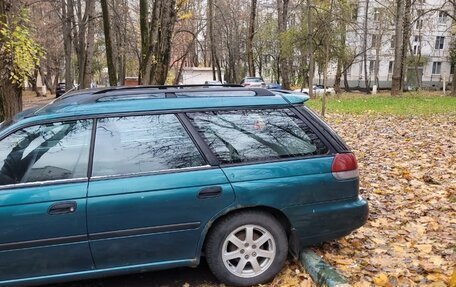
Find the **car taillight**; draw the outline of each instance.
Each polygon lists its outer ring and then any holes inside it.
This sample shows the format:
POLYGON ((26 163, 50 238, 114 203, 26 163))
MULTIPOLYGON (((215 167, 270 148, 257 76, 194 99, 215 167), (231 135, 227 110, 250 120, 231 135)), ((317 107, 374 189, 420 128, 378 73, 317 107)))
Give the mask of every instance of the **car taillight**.
POLYGON ((249 86, 250 86, 250 83, 244 83, 243 85, 244 87, 249 86))
POLYGON ((343 153, 341 154, 336 154, 333 160, 331 170, 334 177, 339 180, 343 180, 357 178, 359 174, 357 167, 357 162, 356 158, 353 153, 343 153))

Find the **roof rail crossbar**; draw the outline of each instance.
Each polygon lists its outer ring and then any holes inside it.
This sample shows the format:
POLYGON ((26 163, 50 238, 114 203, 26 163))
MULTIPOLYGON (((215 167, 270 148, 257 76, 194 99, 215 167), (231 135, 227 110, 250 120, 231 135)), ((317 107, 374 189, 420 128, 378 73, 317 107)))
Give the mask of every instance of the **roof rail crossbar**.
POLYGON ((215 87, 231 87, 236 88, 243 87, 242 85, 234 84, 224 84, 220 85, 212 84, 194 84, 190 85, 152 85, 134 86, 130 86, 114 87, 103 89, 92 94, 94 95, 107 93, 108 92, 125 90, 146 89, 155 89, 160 90, 173 89, 194 88, 215 87))

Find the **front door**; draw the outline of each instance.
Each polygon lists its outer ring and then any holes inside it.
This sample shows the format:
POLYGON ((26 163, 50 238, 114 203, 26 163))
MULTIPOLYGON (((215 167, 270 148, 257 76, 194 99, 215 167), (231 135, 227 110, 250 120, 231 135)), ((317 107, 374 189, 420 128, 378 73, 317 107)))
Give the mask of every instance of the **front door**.
POLYGON ((0 283, 42 276, 54 275, 89 270, 94 267, 87 239, 86 212, 87 172, 92 121, 84 120, 39 125, 23 128, 0 140, 0 283))
POLYGON ((92 177, 89 185, 88 208, 88 228, 91 248, 97 268, 105 268, 149 264, 177 264, 195 259, 203 230, 210 219, 222 210, 234 202, 234 195, 230 184, 219 167, 210 167, 174 113, 163 115, 152 115, 108 118, 98 120, 94 152, 92 177))

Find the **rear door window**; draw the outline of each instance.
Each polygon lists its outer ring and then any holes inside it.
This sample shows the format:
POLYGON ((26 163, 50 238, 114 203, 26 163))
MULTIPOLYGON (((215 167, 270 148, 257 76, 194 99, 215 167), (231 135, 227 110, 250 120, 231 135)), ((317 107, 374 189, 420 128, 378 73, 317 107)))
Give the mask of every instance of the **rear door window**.
POLYGON ((265 161, 286 158, 306 156, 326 154, 329 150, 313 131, 289 109, 266 109, 262 110, 242 110, 187 113, 190 119, 211 149, 222 163, 237 163, 257 161, 265 161))
POLYGON ((93 161, 93 176, 124 175, 196 167, 206 165, 205 161, 195 145, 175 115, 169 114, 165 115, 154 115, 106 118, 98 120, 93 161))
POLYGON ((0 143, 0 185, 48 181, 66 179, 83 178, 87 178, 87 171, 92 124, 92 120, 80 120, 39 125, 25 128, 18 131, 3 139, 0 143))

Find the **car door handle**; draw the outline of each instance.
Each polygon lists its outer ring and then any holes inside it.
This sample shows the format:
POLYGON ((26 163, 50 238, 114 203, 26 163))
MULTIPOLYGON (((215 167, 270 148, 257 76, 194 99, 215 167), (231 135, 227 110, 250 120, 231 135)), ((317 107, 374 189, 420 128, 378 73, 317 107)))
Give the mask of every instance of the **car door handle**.
POLYGON ((53 215, 59 215, 73 213, 76 211, 77 207, 77 203, 74 201, 67 201, 69 202, 64 202, 56 203, 50 206, 48 210, 48 214, 53 215))
POLYGON ((213 187, 209 187, 201 189, 198 194, 198 198, 200 199, 211 198, 220 196, 223 190, 222 187, 218 186, 211 186, 213 187))

